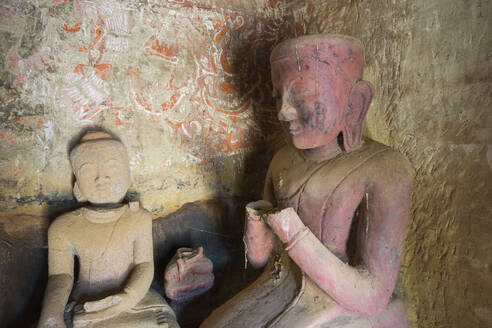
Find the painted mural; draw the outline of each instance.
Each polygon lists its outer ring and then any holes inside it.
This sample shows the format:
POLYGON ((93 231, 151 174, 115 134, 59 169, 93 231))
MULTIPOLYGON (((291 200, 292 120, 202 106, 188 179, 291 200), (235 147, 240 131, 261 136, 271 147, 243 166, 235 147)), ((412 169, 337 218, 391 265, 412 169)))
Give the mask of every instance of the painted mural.
MULTIPOLYGON (((238 171, 233 168, 232 158, 244 156, 257 145, 278 134, 275 109, 272 105, 269 71, 269 54, 273 46, 286 37, 290 27, 282 20, 217 9, 185 0, 139 1, 53 1, 2 2, 1 6, 0 29, 2 39, 1 98, 0 157, 2 189, 0 203, 7 209, 26 204, 40 204, 70 198, 69 171, 66 151, 85 127, 96 126, 103 127, 120 137, 129 147, 137 193, 145 194, 145 190, 177 190, 190 189, 213 193, 216 188, 229 192, 235 182, 206 182, 196 174, 217 166, 231 166, 228 178, 234 180, 238 171), (171 168, 173 178, 158 181, 171 168), (175 173, 184 177, 178 180, 175 173)), ((149 207, 162 206, 157 194, 149 207)))

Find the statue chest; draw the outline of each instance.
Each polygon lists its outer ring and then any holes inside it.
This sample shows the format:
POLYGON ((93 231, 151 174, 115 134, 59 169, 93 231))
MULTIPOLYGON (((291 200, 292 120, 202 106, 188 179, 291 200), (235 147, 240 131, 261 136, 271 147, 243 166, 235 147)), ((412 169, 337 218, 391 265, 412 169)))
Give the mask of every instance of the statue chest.
POLYGON ((292 173, 288 170, 284 170, 272 175, 275 197, 278 207, 283 208, 290 207, 294 208, 305 225, 324 243, 331 246, 330 249, 339 248, 326 238, 327 232, 331 231, 338 236, 347 235, 350 229, 350 224, 352 220, 353 211, 348 210, 349 213, 344 213, 339 217, 324 215, 328 212, 340 212, 333 209, 339 207, 343 207, 343 203, 329 201, 334 198, 338 198, 340 182, 344 180, 343 172, 337 169, 336 163, 326 163, 315 168, 311 165, 301 166, 296 166, 292 173), (296 174, 302 169, 307 174, 301 175, 296 174))
POLYGON ((275 198, 278 208, 293 207, 303 222, 313 233, 320 240, 337 255, 342 256, 345 252, 346 246, 354 216, 363 201, 365 188, 368 179, 364 174, 363 163, 377 151, 371 147, 365 147, 359 151, 347 154, 343 154, 333 159, 320 163, 307 161, 301 158, 296 150, 284 151, 282 158, 277 158, 278 163, 272 166, 271 175, 275 198))
POLYGON ((80 228, 73 231, 84 231, 84 233, 78 233, 70 238, 75 254, 78 258, 80 265, 79 282, 84 289, 95 289, 100 288, 99 283, 104 284, 105 287, 112 285, 117 286, 126 278, 128 273, 133 266, 133 249, 135 237, 135 233, 128 221, 124 216, 115 222, 103 223, 94 223, 84 219, 80 219, 80 228))

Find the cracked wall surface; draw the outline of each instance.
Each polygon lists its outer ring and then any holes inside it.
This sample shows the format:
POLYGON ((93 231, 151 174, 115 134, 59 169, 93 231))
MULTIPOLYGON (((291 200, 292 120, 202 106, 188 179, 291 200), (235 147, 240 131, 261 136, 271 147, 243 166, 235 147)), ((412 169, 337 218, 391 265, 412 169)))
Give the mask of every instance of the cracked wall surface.
POLYGON ((333 33, 347 34, 362 40, 366 51, 365 78, 375 85, 375 98, 368 114, 365 129, 367 135, 404 153, 410 160, 416 172, 416 178, 410 227, 408 231, 402 266, 402 282, 398 289, 404 294, 412 327, 492 327, 492 259, 490 255, 492 250, 492 111, 492 3, 488 1, 350 1, 314 1, 301 1, 290 11, 298 34, 333 33))

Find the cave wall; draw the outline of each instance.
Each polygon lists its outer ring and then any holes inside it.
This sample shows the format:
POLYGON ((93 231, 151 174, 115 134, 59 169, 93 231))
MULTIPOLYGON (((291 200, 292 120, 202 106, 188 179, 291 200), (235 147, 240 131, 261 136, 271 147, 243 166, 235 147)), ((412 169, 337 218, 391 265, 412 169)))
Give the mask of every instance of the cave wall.
MULTIPOLYGON (((365 126, 365 134, 404 153, 415 167, 416 177, 411 222, 405 248, 399 292, 405 297, 412 327, 487 327, 492 325, 491 237, 492 161, 491 115, 492 5, 489 1, 364 1, 190 0, 120 1, 11 1, 0 3, 0 166, 0 207, 2 211, 23 213, 2 220, 2 266, 6 267, 15 257, 11 250, 16 247, 42 249, 45 243, 37 234, 32 245, 26 245, 24 235, 46 229, 47 221, 31 214, 50 215, 73 207, 71 172, 68 160, 68 150, 88 127, 97 126, 112 132, 128 146, 134 182, 129 195, 157 216, 172 212, 187 202, 225 196, 259 197, 268 160, 282 143, 270 94, 268 55, 274 44, 295 35, 322 33, 343 33, 361 39, 366 49, 365 78, 374 84, 376 92, 365 126)), ((2 287, 12 282, 2 276, 2 287)))
POLYGON ((365 78, 375 85, 375 98, 368 114, 365 129, 367 135, 402 152, 409 158, 416 172, 411 218, 402 265, 402 282, 398 289, 404 294, 412 327, 492 327, 492 256, 492 131, 492 1, 450 1, 428 0, 404 1, 313 1, 297 2, 290 12, 298 34, 335 33, 351 35, 362 40, 366 51, 365 78))
POLYGON ((128 148, 133 179, 129 197, 139 199, 143 206, 157 215, 172 212, 184 203, 224 195, 252 195, 261 190, 264 172, 272 152, 268 150, 278 133, 270 89, 269 54, 273 46, 288 35, 290 29, 280 17, 282 1, 190 1, 186 0, 128 1, 99 0, 101 1, 5 1, 1 3, 0 34, 0 119, 0 180, 1 184, 0 207, 4 210, 36 211, 42 209, 70 208, 73 204, 71 170, 68 160, 68 151, 88 127, 100 127, 119 137, 128 148))
MULTIPOLYGON (((73 178, 67 154, 86 130, 95 127, 104 129, 119 138, 128 148, 133 183, 128 194, 129 200, 139 200, 142 206, 154 214, 156 227, 186 203, 202 204, 194 217, 198 226, 204 225, 213 213, 217 224, 194 231, 183 219, 183 227, 170 238, 170 231, 157 229, 154 241, 166 240, 166 248, 156 247, 156 274, 162 273, 161 261, 171 256, 176 247, 195 245, 175 236, 192 235, 197 240, 206 240, 207 235, 234 241, 241 246, 241 240, 231 236, 223 221, 230 220, 229 225, 242 227, 243 212, 218 213, 213 202, 239 205, 260 195, 268 162, 282 141, 271 96, 269 57, 272 47, 292 34, 293 28, 281 18, 282 9, 289 1, 212 0, 98 1, 23 1, 9 0, 0 2, 0 191, 0 289, 4 297, 0 301, 0 327, 29 327, 36 322, 47 277, 47 227, 56 216, 77 206, 72 194, 73 178)), ((228 282, 224 292, 214 291, 214 295, 227 296, 245 286, 228 282)), ((215 297, 201 312, 197 310, 194 320, 207 313, 219 298, 215 297)), ((238 256, 238 249, 225 247, 224 251, 238 256)))

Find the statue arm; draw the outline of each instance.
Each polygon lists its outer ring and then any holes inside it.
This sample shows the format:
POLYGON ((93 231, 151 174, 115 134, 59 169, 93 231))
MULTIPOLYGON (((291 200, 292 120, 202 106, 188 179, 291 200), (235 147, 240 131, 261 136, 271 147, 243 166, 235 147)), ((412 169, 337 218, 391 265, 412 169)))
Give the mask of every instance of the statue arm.
POLYGON ((119 308, 120 312, 131 308, 140 302, 149 290, 154 274, 153 254, 152 231, 152 218, 150 213, 144 210, 140 210, 138 214, 138 218, 135 219, 135 231, 133 255, 135 265, 130 274, 124 286, 122 295, 123 297, 127 296, 128 300, 124 300, 119 308))
POLYGON ((39 322, 38 327, 65 327, 64 320, 64 313, 67 302, 73 286, 73 270, 74 264, 72 247, 64 235, 65 229, 63 229, 63 225, 55 221, 50 228, 48 232, 48 248, 49 276, 44 298, 41 315, 39 322))
POLYGON ((139 224, 140 230, 136 237, 134 249, 134 263, 136 264, 129 277, 125 285, 124 291, 132 298, 132 307, 138 303, 145 295, 148 291, 152 282, 154 273, 152 233, 152 219, 151 214, 145 211, 142 220, 139 220, 139 224))
POLYGON ((271 230, 264 221, 261 216, 264 211, 267 211, 272 208, 272 203, 274 199, 273 194, 273 188, 269 169, 266 177, 263 195, 264 201, 260 201, 248 204, 246 208, 246 218, 244 238, 244 242, 246 250, 246 255, 249 262, 255 268, 261 268, 266 264, 273 248, 274 236, 271 230))
MULTIPOLYGON (((385 308, 392 294, 399 270, 401 253, 408 221, 412 183, 412 178, 407 174, 401 174, 395 177, 390 174, 384 177, 376 184, 371 184, 366 190, 368 197, 367 215, 369 219, 366 236, 361 249, 363 266, 355 268, 345 263, 336 256, 306 227, 293 209, 289 208, 270 216, 268 222, 279 238, 285 243, 289 255, 310 278, 339 304, 350 311, 362 315, 372 316, 377 314, 385 308)), ((341 215, 329 212, 325 215, 341 215)), ((343 198, 335 201, 343 202, 343 198)))

